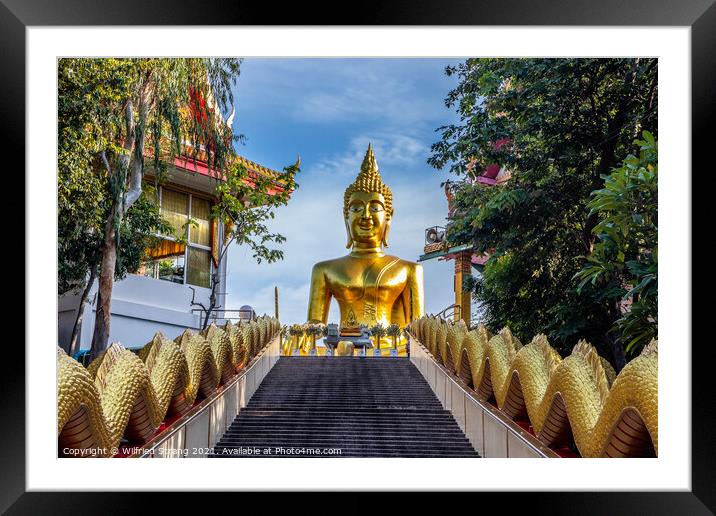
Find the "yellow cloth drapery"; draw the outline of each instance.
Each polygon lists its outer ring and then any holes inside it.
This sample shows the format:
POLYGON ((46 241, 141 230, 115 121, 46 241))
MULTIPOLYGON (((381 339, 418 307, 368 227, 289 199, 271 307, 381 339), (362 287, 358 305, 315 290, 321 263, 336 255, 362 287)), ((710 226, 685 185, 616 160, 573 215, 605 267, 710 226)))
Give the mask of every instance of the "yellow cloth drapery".
POLYGON ((209 246, 212 238, 212 229, 210 229, 210 222, 209 218, 210 210, 210 205, 209 201, 192 196, 191 211, 191 217, 194 223, 190 230, 191 237, 190 242, 205 246, 209 246))
POLYGON ((184 255, 185 245, 171 240, 162 239, 156 246, 146 249, 147 256, 151 259, 159 259, 177 255, 184 255))
POLYGON ((211 224, 211 255, 214 266, 218 267, 219 251, 220 253, 219 244, 220 244, 218 236, 218 220, 214 219, 211 224))

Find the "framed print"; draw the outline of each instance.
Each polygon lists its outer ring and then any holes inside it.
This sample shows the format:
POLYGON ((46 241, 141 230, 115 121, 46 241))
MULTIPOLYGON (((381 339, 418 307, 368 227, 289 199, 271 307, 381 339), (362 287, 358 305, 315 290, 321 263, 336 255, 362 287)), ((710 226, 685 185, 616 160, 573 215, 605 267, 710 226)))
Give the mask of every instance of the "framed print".
POLYGON ((692 253, 693 237, 708 234, 709 213, 694 194, 692 170, 709 170, 707 135, 714 113, 716 8, 710 0, 669 3, 520 2, 452 8, 435 3, 411 7, 356 8, 355 20, 314 19, 293 7, 268 14, 261 5, 123 4, 65 2, 60 6, 2 0, 3 108, 8 144, 25 169, 25 369, 19 351, 6 353, 2 462, 6 470, 1 508, 11 514, 64 512, 97 506, 128 507, 125 491, 346 490, 531 491, 514 497, 515 506, 564 513, 710 513, 716 506, 710 414, 713 353, 704 339, 695 339, 692 322, 705 319, 691 288, 693 271, 708 289, 706 253, 692 253), (659 157, 667 172, 657 180, 659 157))

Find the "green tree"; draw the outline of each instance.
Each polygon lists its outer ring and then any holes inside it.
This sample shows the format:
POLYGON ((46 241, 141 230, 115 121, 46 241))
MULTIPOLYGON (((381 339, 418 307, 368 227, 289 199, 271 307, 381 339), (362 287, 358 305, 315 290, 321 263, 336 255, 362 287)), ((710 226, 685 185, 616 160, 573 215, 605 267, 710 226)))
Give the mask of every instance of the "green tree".
MULTIPOLYGON (((68 351, 73 354, 78 348, 78 333, 83 319, 85 302, 98 274, 103 242, 103 222, 109 207, 108 177, 100 159, 101 151, 109 145, 106 134, 102 132, 102 121, 111 118, 112 112, 108 107, 126 88, 125 78, 119 73, 112 81, 108 74, 100 73, 101 69, 94 60, 72 60, 64 59, 59 62, 58 75, 58 295, 73 292, 81 293, 68 351)), ((154 235, 167 229, 155 205, 143 197, 128 209, 126 215, 120 223, 118 258, 115 265, 114 278, 120 279, 138 269, 146 249, 156 242, 154 235)), ((108 60, 107 67, 120 66, 113 60, 108 60)))
POLYGON ((634 356, 653 338, 657 337, 658 327, 658 153, 656 140, 650 132, 644 130, 643 139, 635 142, 640 148, 639 156, 629 155, 622 165, 604 178, 604 188, 592 193, 592 199, 589 204, 590 212, 598 215, 600 220, 593 230, 597 238, 593 251, 587 258, 583 269, 575 276, 580 282, 578 288, 583 289, 588 283, 599 288, 611 303, 618 305, 626 302, 622 315, 615 323, 612 330, 629 355, 634 356))
POLYGON ((193 305, 200 306, 204 315, 203 328, 207 327, 210 316, 218 305, 217 290, 219 283, 219 272, 232 243, 249 247, 255 260, 259 263, 264 260, 271 263, 283 258, 283 250, 269 248, 268 244, 279 244, 285 241, 285 237, 278 233, 272 233, 266 223, 275 217, 275 209, 287 204, 293 190, 298 187, 295 177, 300 169, 300 158, 295 164, 274 175, 265 175, 253 172, 246 168, 243 163, 237 161, 228 167, 223 180, 217 184, 216 195, 219 200, 213 207, 210 217, 222 224, 228 229, 218 255, 217 264, 211 278, 209 301, 209 305, 192 301, 193 305))
MULTIPOLYGON (((83 321, 85 302, 97 276, 102 243, 96 228, 83 228, 76 220, 64 219, 58 226, 58 275, 60 295, 70 292, 81 292, 68 350, 72 354, 79 349, 79 330, 83 321)), ((147 250, 158 244, 157 233, 168 233, 172 228, 162 218, 155 203, 148 201, 142 196, 127 212, 120 226, 118 257, 115 265, 114 280, 121 280, 129 273, 136 273, 146 257, 147 250)), ((60 213, 65 210, 61 208, 60 213)))
MULTIPOLYGON (((103 80, 98 76, 96 83, 82 87, 78 82, 79 75, 89 75, 68 65, 69 60, 60 60, 58 75, 58 295, 70 292, 81 292, 80 303, 68 352, 76 351, 77 331, 83 315, 84 303, 97 275, 101 251, 101 223, 106 204, 105 179, 102 173, 95 173, 93 169, 98 169, 97 151, 103 145, 90 130, 98 125, 91 120, 98 115, 97 111, 90 113, 82 108, 82 101, 91 101, 98 92, 96 85, 103 80), (69 96, 62 93, 72 91, 69 96)), ((118 84, 106 84, 105 91, 121 88, 118 84)))
POLYGON ((580 338, 587 338, 612 359, 617 370, 624 365, 623 346, 607 333, 621 313, 601 290, 589 282, 578 292, 573 277, 583 266, 582 256, 592 254, 598 217, 588 206, 591 192, 602 187, 602 178, 635 148, 633 140, 644 128, 655 134, 657 121, 657 60, 643 59, 471 59, 445 72, 458 78, 459 84, 446 97, 446 106, 458 108, 460 122, 439 128, 443 139, 433 145, 429 163, 438 169, 447 166, 460 177, 447 237, 453 243, 472 243, 477 250, 492 253, 482 275, 468 285, 483 308, 485 323, 493 332, 508 324, 523 340, 543 331, 563 354, 580 338), (501 185, 485 188, 474 180, 490 163, 498 163, 512 172, 512 179, 501 185))
POLYGON ((213 171, 221 170, 232 155, 235 138, 222 116, 233 103, 231 88, 238 78, 240 61, 236 59, 61 59, 58 68, 59 172, 59 200, 70 215, 75 214, 74 230, 60 231, 60 236, 85 231, 92 240, 99 239, 99 256, 90 248, 74 251, 81 257, 72 273, 81 278, 83 265, 98 262, 98 283, 97 314, 92 343, 92 358, 106 348, 109 334, 111 294, 119 255, 123 221, 129 216, 129 211, 142 195, 145 154, 153 154, 154 167, 158 170, 183 151, 182 142, 187 142, 195 157, 200 148, 206 149, 207 161, 213 171))

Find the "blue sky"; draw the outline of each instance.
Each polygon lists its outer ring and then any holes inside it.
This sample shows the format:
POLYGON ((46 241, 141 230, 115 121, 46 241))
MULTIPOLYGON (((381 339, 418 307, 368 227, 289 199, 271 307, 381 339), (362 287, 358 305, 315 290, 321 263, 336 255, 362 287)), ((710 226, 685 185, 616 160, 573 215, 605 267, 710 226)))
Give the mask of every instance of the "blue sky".
MULTIPOLYGON (((246 136, 246 143, 237 148, 238 153, 269 168, 280 169, 295 162, 297 155, 301 156, 301 171, 297 178, 299 185, 288 206, 280 208, 270 226, 288 239, 282 246, 285 260, 271 264, 256 264, 247 248, 235 246, 228 253, 227 309, 235 309, 248 303, 259 313, 273 313, 273 288, 279 286, 280 319, 284 323, 305 322, 311 270, 314 263, 346 254, 342 207, 343 191, 356 177, 368 143, 372 143, 384 182, 392 189, 395 210, 387 252, 416 262, 424 243, 424 229, 433 225, 444 225, 448 205, 439 183, 449 177, 426 164, 431 144, 439 139, 438 127, 456 120, 456 113, 444 106, 444 97, 455 85, 456 78, 444 76, 444 68, 457 60, 431 59, 325 59, 247 59, 243 61, 240 77, 235 89, 236 113, 233 130, 246 136)), ((438 312, 453 302, 453 262, 431 261, 424 263, 427 312, 438 312)), ((334 301, 328 318, 338 321, 338 309, 334 301)))

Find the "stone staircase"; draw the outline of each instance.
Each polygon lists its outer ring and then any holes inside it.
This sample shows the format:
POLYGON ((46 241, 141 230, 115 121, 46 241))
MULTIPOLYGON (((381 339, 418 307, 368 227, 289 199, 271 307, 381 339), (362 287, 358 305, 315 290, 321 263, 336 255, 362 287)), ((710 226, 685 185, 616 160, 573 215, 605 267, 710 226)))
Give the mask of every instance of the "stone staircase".
POLYGON ((281 357, 217 444, 211 457, 479 457, 448 410, 444 409, 422 376, 408 358, 338 357, 281 357))

